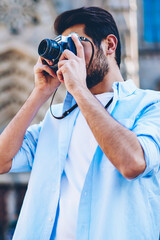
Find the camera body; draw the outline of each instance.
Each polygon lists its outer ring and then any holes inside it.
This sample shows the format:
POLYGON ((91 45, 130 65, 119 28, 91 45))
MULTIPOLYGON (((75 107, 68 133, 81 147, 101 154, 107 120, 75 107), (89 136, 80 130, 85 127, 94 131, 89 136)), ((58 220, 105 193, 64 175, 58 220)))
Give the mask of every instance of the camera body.
MULTIPOLYGON (((42 57, 46 59, 51 60, 53 61, 53 65, 49 67, 51 67, 55 72, 58 70, 58 62, 61 55, 65 49, 69 49, 71 51, 76 55, 77 54, 76 47, 71 37, 72 33, 70 35, 66 36, 60 35, 53 39, 43 39, 40 43, 38 49, 38 54, 42 57)), ((74 34, 75 34, 78 36, 75 32, 74 34)))

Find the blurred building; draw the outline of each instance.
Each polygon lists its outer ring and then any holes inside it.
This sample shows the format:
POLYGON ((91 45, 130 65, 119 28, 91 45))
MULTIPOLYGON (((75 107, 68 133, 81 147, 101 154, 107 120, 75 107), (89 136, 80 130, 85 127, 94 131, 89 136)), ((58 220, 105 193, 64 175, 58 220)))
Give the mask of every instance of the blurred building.
MULTIPOLYGON (((53 25, 55 17, 60 13, 66 10, 83 6, 99 6, 111 11, 116 20, 120 33, 122 44, 122 59, 121 70, 125 79, 132 78, 138 87, 139 83, 142 88, 160 89, 160 72, 159 68, 160 52, 160 32, 157 31, 160 26, 160 6, 157 0, 152 1, 148 0, 122 0, 83 0, 79 1, 71 0, 0 0, 0 133, 13 117, 25 101, 32 90, 34 85, 33 67, 36 62, 38 56, 37 51, 37 47, 42 38, 54 38, 53 25)), ((29 177, 29 173, 21 173, 19 174, 6 174, 0 176, 0 239, 9 239, 16 222, 27 186, 29 177)), ((41 109, 32 123, 38 122, 42 119, 49 105, 50 99, 41 109)), ((56 101, 63 101, 65 90, 63 87, 58 91, 56 101)))
POLYGON ((137 1, 138 29, 138 39, 139 61, 139 73, 140 83, 141 87, 146 89, 149 88, 156 90, 160 90, 160 4, 159 0, 152 0, 154 1, 146 0, 137 1))

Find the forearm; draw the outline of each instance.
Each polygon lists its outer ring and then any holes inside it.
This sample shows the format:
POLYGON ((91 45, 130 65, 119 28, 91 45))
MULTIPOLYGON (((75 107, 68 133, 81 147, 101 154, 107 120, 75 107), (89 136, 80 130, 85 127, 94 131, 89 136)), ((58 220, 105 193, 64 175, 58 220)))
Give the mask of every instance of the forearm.
POLYGON ((0 173, 3 173, 9 171, 10 167, 11 167, 12 159, 16 154, 20 148, 22 144, 26 130, 41 106, 46 99, 43 99, 37 91, 35 88, 25 103, 13 119, 2 133, 0 136, 0 173))
POLYGON ((88 89, 82 89, 82 91, 77 92, 74 96, 82 113, 84 116, 99 145, 104 153, 115 167, 120 171, 122 175, 128 178, 133 178, 137 176, 144 171, 145 167, 145 163, 143 151, 135 134, 120 124, 114 119, 110 115, 98 101, 91 93, 88 89))

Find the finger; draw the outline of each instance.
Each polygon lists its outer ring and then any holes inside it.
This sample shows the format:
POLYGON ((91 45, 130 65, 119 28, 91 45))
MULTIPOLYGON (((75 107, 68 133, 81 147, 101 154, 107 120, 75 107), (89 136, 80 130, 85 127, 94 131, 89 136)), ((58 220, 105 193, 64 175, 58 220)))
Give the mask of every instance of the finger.
POLYGON ((37 63, 42 64, 46 64, 47 63, 49 65, 53 65, 55 63, 51 60, 49 60, 42 57, 39 57, 37 63))
POLYGON ((68 60, 62 60, 58 62, 58 69, 62 67, 65 63, 67 63, 68 60))
POLYGON ((75 44, 77 51, 77 56, 81 58, 85 58, 84 50, 83 46, 78 38, 79 37, 75 34, 72 34, 71 37, 75 44))
POLYGON ((37 63, 42 64, 43 57, 42 59, 42 57, 39 57, 37 63))
POLYGON ((64 82, 63 74, 62 74, 61 70, 58 70, 56 73, 58 78, 60 82, 64 82))
POLYGON ((51 76, 55 78, 56 76, 55 72, 47 65, 41 64, 37 64, 35 67, 34 71, 36 72, 34 73, 42 73, 44 71, 50 75, 51 76))
POLYGON ((41 58, 42 65, 43 64, 47 64, 51 66, 55 63, 51 60, 45 59, 46 58, 41 58))
POLYGON ((76 57, 76 55, 72 52, 70 50, 66 49, 66 51, 65 49, 60 57, 59 61, 64 60, 75 59, 76 57))

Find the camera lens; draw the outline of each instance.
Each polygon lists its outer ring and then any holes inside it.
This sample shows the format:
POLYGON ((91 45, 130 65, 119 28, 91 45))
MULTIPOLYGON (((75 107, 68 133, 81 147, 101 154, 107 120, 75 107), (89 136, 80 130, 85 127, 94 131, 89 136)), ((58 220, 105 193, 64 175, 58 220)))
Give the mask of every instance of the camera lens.
POLYGON ((44 54, 47 48, 47 41, 43 40, 39 46, 38 52, 42 54, 44 54))
POLYGON ((39 45, 38 50, 38 52, 40 56, 49 60, 55 59, 54 60, 60 55, 61 51, 60 45, 55 41, 50 39, 44 39, 44 41, 43 39, 39 45))

